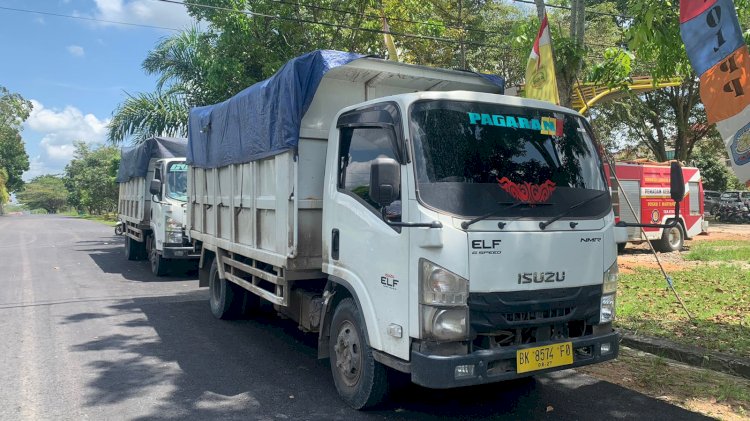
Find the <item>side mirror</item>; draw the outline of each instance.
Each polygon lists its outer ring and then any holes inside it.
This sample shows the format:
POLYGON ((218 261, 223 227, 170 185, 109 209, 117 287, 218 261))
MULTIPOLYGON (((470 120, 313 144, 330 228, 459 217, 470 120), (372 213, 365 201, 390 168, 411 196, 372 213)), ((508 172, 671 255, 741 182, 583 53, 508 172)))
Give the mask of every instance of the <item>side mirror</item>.
POLYGON ((399 197, 400 191, 400 166, 397 161, 391 158, 376 158, 371 166, 370 173, 370 182, 369 193, 370 199, 382 207, 388 206, 399 197))
POLYGON ((682 168, 678 162, 671 162, 670 179, 670 184, 671 196, 672 200, 679 203, 683 200, 685 193, 685 186, 682 168))
POLYGON ((161 189, 162 185, 160 180, 156 179, 153 179, 152 181, 151 179, 149 191, 152 195, 161 195, 161 189))

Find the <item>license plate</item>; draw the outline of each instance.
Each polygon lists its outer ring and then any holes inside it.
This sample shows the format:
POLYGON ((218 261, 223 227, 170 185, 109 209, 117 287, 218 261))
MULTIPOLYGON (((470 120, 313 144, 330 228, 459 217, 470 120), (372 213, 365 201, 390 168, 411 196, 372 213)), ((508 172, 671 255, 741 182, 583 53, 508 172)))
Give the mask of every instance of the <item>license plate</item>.
POLYGON ((564 342, 551 345, 524 349, 517 351, 517 373, 522 373, 573 364, 573 350, 571 342, 564 342))

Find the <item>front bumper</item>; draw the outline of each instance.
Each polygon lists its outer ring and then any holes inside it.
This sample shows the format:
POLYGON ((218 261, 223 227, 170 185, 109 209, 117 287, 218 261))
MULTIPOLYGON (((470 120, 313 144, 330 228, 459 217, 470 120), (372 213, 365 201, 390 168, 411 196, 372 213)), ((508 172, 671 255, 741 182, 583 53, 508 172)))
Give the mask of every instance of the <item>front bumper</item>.
POLYGON ((415 350, 411 351, 411 381, 421 386, 438 389, 442 389, 496 382, 525 377, 612 360, 617 357, 619 348, 619 333, 614 330, 608 333, 558 341, 540 342, 522 346, 477 351, 467 355, 449 356, 441 356, 425 354, 415 350), (574 357, 573 364, 519 374, 516 371, 516 352, 521 349, 541 346, 571 341, 574 349, 574 357), (475 374, 471 377, 455 379, 456 366, 473 365, 475 374), (601 344, 610 343, 610 351, 605 355, 601 355, 601 344))
POLYGON ((162 252, 162 257, 166 259, 200 259, 200 253, 196 253, 194 247, 190 246, 175 246, 165 245, 162 252))

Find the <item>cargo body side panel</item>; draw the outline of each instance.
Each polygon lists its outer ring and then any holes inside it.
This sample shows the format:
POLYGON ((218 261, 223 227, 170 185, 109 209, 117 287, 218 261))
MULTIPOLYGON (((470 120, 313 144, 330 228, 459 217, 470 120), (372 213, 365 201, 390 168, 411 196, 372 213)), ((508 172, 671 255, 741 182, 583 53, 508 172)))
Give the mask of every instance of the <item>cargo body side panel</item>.
POLYGON ((325 154, 325 142, 305 139, 300 142, 300 150, 306 153, 300 158, 295 156, 294 151, 289 151, 260 160, 242 164, 235 164, 213 169, 190 167, 188 177, 188 206, 187 225, 191 238, 202 241, 209 250, 221 249, 292 271, 320 270, 321 248, 322 178, 323 169, 315 156, 325 154))

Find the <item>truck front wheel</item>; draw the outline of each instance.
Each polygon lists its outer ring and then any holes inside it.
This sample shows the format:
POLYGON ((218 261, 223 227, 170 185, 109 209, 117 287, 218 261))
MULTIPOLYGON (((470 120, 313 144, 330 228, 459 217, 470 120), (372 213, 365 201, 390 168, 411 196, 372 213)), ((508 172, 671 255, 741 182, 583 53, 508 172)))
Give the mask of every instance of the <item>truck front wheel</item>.
POLYGON ((330 363, 335 385, 340 396, 354 409, 364 409, 372 407, 382 402, 388 391, 388 384, 386 367, 374 360, 371 349, 367 342, 365 325, 361 314, 352 298, 346 298, 339 303, 334 313, 331 324, 329 347, 330 363))
POLYGON ((217 260, 220 258, 217 256, 213 261, 210 269, 209 278, 209 291, 210 295, 209 300, 211 310, 213 315, 217 318, 226 320, 236 318, 242 313, 243 289, 235 284, 219 277, 217 260))
POLYGON ((161 256, 152 244, 152 248, 150 254, 150 261, 151 269, 153 274, 159 277, 166 275, 168 272, 169 261, 161 256))

